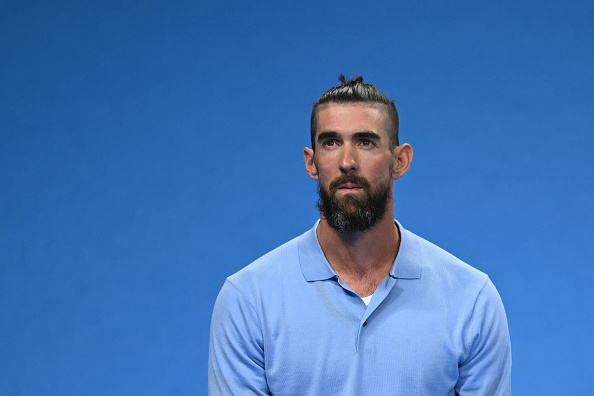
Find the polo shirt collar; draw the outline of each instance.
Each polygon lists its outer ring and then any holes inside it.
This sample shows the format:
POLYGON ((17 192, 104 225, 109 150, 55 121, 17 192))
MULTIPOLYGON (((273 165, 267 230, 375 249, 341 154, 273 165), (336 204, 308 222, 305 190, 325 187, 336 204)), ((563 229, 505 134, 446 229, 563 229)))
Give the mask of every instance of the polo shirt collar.
MULTIPOLYGON (((303 234, 303 238, 299 238, 299 259, 302 272, 306 281, 312 281, 325 280, 337 277, 337 275, 328 262, 322 250, 317 237, 316 231, 319 224, 319 219, 310 230, 303 234)), ((421 277, 422 267, 422 255, 416 240, 412 234, 395 221, 400 231, 401 239, 399 251, 396 259, 390 271, 390 276, 394 278, 411 279, 417 279, 421 277)))
POLYGON ((399 250, 395 261, 390 271, 390 276, 394 278, 409 279, 420 279, 423 265, 423 256, 421 248, 418 243, 418 241, 411 232, 403 228, 399 222, 395 220, 395 222, 400 232, 401 240, 399 250))
POLYGON ((323 252, 318 240, 316 231, 319 224, 319 220, 314 224, 313 228, 306 232, 299 240, 299 259, 302 271, 306 281, 327 280, 337 276, 337 275, 328 262, 323 252))

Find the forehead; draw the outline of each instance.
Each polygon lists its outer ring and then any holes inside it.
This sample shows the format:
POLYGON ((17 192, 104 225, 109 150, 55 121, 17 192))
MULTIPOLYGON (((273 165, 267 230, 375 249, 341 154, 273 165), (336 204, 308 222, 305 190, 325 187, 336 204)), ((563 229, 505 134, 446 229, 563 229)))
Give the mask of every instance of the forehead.
POLYGON ((329 132, 345 133, 368 132, 375 132, 379 134, 387 134, 387 117, 385 109, 380 105, 356 104, 329 104, 318 110, 316 117, 316 133, 329 132))

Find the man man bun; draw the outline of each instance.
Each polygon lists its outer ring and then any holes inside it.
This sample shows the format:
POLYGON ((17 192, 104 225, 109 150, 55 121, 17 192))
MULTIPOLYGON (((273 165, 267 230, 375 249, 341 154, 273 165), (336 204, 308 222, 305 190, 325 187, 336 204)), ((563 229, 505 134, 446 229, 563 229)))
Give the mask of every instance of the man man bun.
POLYGON ((330 104, 356 104, 383 105, 386 111, 388 118, 389 128, 388 133, 390 137, 390 148, 392 150, 399 145, 398 132, 399 134, 399 118, 397 110, 393 101, 389 100, 385 95, 372 85, 364 83, 362 76, 357 75, 347 79, 343 74, 339 74, 338 79, 341 85, 330 89, 321 95, 321 96, 315 103, 312 110, 310 127, 312 148, 315 152, 316 120, 317 112, 323 108, 330 104))

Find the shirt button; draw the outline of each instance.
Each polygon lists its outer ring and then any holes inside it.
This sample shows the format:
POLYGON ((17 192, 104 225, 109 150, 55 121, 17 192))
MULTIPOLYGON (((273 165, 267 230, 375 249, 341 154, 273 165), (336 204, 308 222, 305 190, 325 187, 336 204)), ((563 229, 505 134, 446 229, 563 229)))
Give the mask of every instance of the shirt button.
POLYGON ((363 326, 366 326, 367 324, 367 319, 363 324, 363 326))

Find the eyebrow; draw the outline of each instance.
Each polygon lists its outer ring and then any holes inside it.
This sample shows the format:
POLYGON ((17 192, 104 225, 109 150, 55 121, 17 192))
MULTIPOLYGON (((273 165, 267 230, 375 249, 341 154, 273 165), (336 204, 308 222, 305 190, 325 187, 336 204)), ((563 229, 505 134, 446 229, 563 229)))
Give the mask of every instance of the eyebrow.
POLYGON ((327 132, 323 132, 319 134, 317 140, 318 142, 322 142, 324 140, 331 139, 339 137, 339 134, 336 132, 329 131, 327 132))
POLYGON ((375 140, 381 140, 381 136, 374 132, 366 131, 364 132, 358 132, 353 135, 354 138, 356 139, 360 139, 365 138, 375 140))
MULTIPOLYGON (((359 132, 353 134, 353 139, 372 139, 377 141, 381 140, 381 136, 375 132, 367 131, 359 132)), ((326 131, 328 132, 323 132, 318 135, 317 142, 321 142, 328 139, 334 139, 340 136, 337 132, 331 131, 326 131)))

